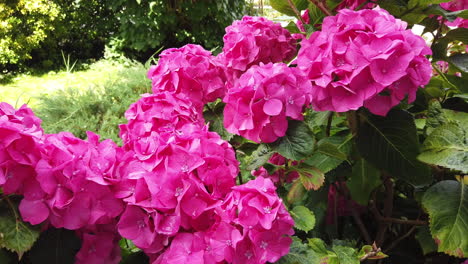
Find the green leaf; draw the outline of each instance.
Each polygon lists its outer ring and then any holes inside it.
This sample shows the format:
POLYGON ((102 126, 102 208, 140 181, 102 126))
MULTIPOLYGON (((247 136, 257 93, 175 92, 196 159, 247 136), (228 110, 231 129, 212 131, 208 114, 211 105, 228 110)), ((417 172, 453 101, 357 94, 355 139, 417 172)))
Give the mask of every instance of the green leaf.
POLYGON ((456 123, 449 123, 436 128, 426 139, 423 145, 423 151, 418 157, 418 159, 425 163, 432 164, 468 173, 468 141, 467 132, 463 127, 456 123))
POLYGON ((71 230, 51 228, 42 233, 38 240, 34 245, 30 252, 32 264, 73 264, 75 261, 75 256, 81 246, 81 240, 76 236, 75 232, 71 230))
POLYGON ((416 239, 419 243, 424 255, 437 251, 437 246, 433 239, 428 226, 420 226, 422 227, 418 227, 418 230, 415 236, 416 239))
POLYGON ((386 117, 374 116, 368 116, 366 121, 359 129, 357 140, 357 144, 359 151, 364 158, 378 168, 385 170, 395 177, 402 179, 416 186, 420 186, 428 184, 431 180, 431 176, 428 166, 415 159, 420 152, 418 138, 413 116, 409 113, 403 110, 397 109, 392 109, 386 117))
POLYGON ((260 144, 256 150, 251 153, 253 154, 249 157, 249 161, 246 167, 247 170, 254 170, 265 164, 275 152, 271 150, 271 148, 264 144, 260 144))
POLYGON ((371 194, 373 190, 381 184, 380 172, 377 169, 364 159, 360 159, 352 168, 352 174, 350 178, 347 182, 347 186, 349 189, 352 199, 359 203, 363 205, 367 205, 371 194))
POLYGON ((360 262, 355 249, 350 247, 341 246, 337 245, 339 246, 333 246, 332 250, 334 251, 340 264, 359 264, 360 262))
MULTIPOLYGON (((454 55, 453 55, 448 58, 450 63, 451 62, 454 65, 459 69, 464 72, 468 72, 468 54, 456 54, 454 55)), ((467 41, 463 43, 467 43, 468 45, 468 35, 467 37, 467 41)), ((467 34, 468 34, 468 30, 464 33, 467 34)))
POLYGON ((313 130, 317 127, 319 127, 326 124, 329 117, 332 112, 326 111, 321 112, 315 111, 311 109, 307 109, 304 118, 304 122, 308 125, 311 130, 313 130))
POLYGON ((20 259, 24 253, 30 249, 39 236, 40 231, 38 227, 34 227, 27 223, 23 222, 15 217, 16 216, 9 211, 0 215, 0 247, 5 248, 13 252, 17 253, 20 259))
POLYGON ((299 180, 295 180, 297 181, 294 181, 287 195, 287 200, 289 204, 294 204, 301 201, 304 196, 305 192, 305 189, 301 181, 299 180))
POLYGON ((285 136, 281 138, 279 138, 276 142, 269 144, 273 149, 288 159, 293 160, 301 160, 312 154, 314 150, 314 146, 315 140, 309 128, 304 123, 300 121, 293 120, 289 122, 289 126, 285 136))
MULTIPOLYGON (((288 3, 288 0, 270 0, 270 3, 271 7, 280 12, 289 16, 295 16, 295 13, 288 3)), ((294 0, 290 1, 292 2, 298 11, 299 11, 303 10, 307 8, 309 2, 306 0, 294 0)))
POLYGON ((219 134, 223 139, 228 141, 231 140, 234 135, 228 132, 225 128, 223 122, 223 114, 224 104, 220 102, 216 102, 218 103, 213 103, 213 105, 211 109, 209 109, 205 110, 203 114, 205 119, 209 124, 210 131, 213 131, 219 134))
POLYGON ((299 238, 293 236, 293 242, 290 247, 290 251, 289 251, 288 255, 282 257, 277 263, 280 264, 314 264, 318 263, 318 259, 314 256, 313 252, 308 246, 308 245, 302 243, 299 238))
POLYGON ((428 189, 423 197, 422 204, 429 214, 430 220, 430 229, 432 236, 438 245, 438 251, 443 252, 458 257, 468 257, 468 195, 468 186, 455 181, 441 181, 428 189))
POLYGON ((303 206, 295 206, 291 212, 291 214, 295 222, 295 228, 307 232, 313 229, 316 221, 315 216, 312 211, 310 211, 307 207, 303 206))
MULTIPOLYGON (((315 167, 324 173, 328 173, 330 171, 334 169, 341 164, 344 160, 329 156, 319 152, 315 152, 313 155, 305 160, 304 161, 305 164, 315 167)), ((352 136, 350 135, 346 137, 334 136, 325 138, 320 141, 323 143, 328 143, 332 144, 336 146, 339 152, 344 153, 347 157, 350 153, 351 149, 352 136)))
POLYGON ((317 238, 312 238, 307 241, 309 241, 309 246, 312 250, 317 258, 320 259, 320 264, 360 264, 359 259, 356 250, 353 248, 341 245, 334 245, 330 251, 326 245, 321 239, 317 238))
POLYGON ((324 173, 317 168, 303 163, 304 164, 300 164, 297 168, 296 166, 295 169, 299 174, 300 175, 299 179, 306 190, 317 190, 323 185, 325 178, 325 177, 324 173))
POLYGON ((468 19, 468 11, 466 8, 465 10, 457 11, 452 13, 455 13, 457 17, 462 17, 460 18, 468 19))
POLYGON ((452 41, 457 40, 462 42, 466 44, 468 44, 468 29, 466 28, 457 28, 448 32, 445 36, 445 38, 452 40, 452 41))
POLYGON ((318 152, 328 156, 331 157, 335 158, 339 160, 347 160, 347 157, 346 153, 342 152, 337 145, 335 145, 323 139, 318 142, 318 152))

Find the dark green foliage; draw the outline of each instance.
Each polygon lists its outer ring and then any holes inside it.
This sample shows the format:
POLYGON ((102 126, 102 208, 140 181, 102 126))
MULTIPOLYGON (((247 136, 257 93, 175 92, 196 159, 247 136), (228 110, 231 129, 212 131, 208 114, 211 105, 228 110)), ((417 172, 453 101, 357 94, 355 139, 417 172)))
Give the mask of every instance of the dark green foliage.
POLYGON ((150 91, 150 82, 146 77, 146 69, 140 64, 134 63, 131 67, 123 67, 118 75, 120 79, 111 79, 101 87, 90 87, 86 90, 82 92, 72 87, 66 90, 61 90, 49 95, 40 98, 40 106, 36 111, 37 114, 43 121, 42 125, 47 133, 57 133, 63 131, 68 131, 81 138, 86 138, 86 131, 92 131, 100 135, 102 140, 109 138, 120 144, 118 124, 125 123, 124 112, 128 109, 129 105, 135 102, 139 99, 139 95, 150 91))
POLYGON ((245 1, 233 0, 215 0, 193 1, 175 0, 165 1, 135 0, 131 1, 123 0, 108 0, 107 3, 114 11, 119 23, 119 27, 117 37, 120 41, 114 43, 121 49, 131 54, 137 54, 146 58, 160 48, 179 47, 188 43, 194 43, 199 44, 208 49, 211 49, 221 45, 225 27, 231 24, 233 20, 238 19, 244 14, 245 1))
POLYGON ((63 66, 61 51, 66 54, 70 54, 72 60, 98 59, 102 57, 104 52, 104 47, 108 42, 109 38, 115 33, 118 21, 113 12, 104 1, 96 0, 83 0, 79 1, 73 0, 51 0, 59 9, 59 15, 52 23, 53 30, 48 34, 46 39, 42 42, 40 47, 32 51, 33 60, 28 62, 31 66, 47 68, 51 65, 59 66, 63 66))

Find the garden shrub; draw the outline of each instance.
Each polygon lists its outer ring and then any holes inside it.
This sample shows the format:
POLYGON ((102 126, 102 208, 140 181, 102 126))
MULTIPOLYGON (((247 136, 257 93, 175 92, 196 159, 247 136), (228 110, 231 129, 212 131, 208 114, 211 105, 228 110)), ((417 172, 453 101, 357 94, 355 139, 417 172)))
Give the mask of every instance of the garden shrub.
POLYGON ((128 55, 135 54, 145 59, 157 50, 161 48, 178 47, 188 43, 194 43, 202 45, 210 50, 222 44, 222 37, 224 33, 224 28, 243 15, 245 11, 245 0, 218 0, 196 1, 175 0, 171 1, 154 0, 139 0, 135 1, 117 0, 109 0, 107 4, 111 7, 119 21, 119 28, 115 37, 119 39, 113 42, 118 46, 114 48, 124 51, 128 55))
POLYGON ((15 0, 11 1, 2 1, 0 4, 0 66, 6 66, 20 63, 31 58, 31 50, 38 48, 54 28, 53 23, 58 17, 60 13, 60 9, 56 4, 46 0, 15 0))
MULTIPOLYGON (((191 44, 162 51, 159 62, 148 70, 152 93, 145 93, 125 111, 125 122, 119 126, 122 147, 88 130, 86 140, 67 132, 45 134, 40 119, 25 105, 18 109, 0 102, 0 185, 3 191, 0 205, 11 210, 0 211, 0 246, 15 252, 20 257, 33 246, 44 244, 39 227, 50 228, 42 237, 58 228, 72 230, 81 241, 81 247, 74 257, 75 263, 136 263, 145 253, 152 264, 172 263, 297 264, 355 264, 376 260, 382 263, 429 263, 466 264, 468 255, 468 162, 468 112, 467 67, 465 11, 449 12, 438 5, 439 1, 381 2, 382 7, 361 0, 338 3, 311 0, 309 11, 315 8, 325 15, 316 21, 289 0, 278 0, 302 21, 292 34, 271 21, 247 16, 227 27, 222 53, 215 55, 199 46, 191 44), (433 34, 432 46, 407 27, 420 22, 433 34), (446 27, 457 19, 458 28, 446 27)), ((83 98, 91 102, 90 94, 83 98)))

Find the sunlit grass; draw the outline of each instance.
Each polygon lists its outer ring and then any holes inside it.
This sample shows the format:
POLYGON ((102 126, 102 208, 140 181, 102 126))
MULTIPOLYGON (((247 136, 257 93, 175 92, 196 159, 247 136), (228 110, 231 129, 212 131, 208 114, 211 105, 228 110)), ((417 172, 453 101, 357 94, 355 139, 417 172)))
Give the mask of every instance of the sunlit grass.
MULTIPOLYGON (((79 92, 91 89, 98 89, 110 81, 121 78, 122 72, 129 68, 142 67, 144 66, 129 65, 125 63, 120 63, 108 60, 102 60, 90 65, 89 69, 72 72, 63 71, 57 72, 50 72, 41 76, 21 75, 14 77, 8 84, 0 84, 0 101, 9 103, 14 106, 18 107, 26 103, 33 109, 37 106, 39 102, 38 98, 42 96, 51 94, 60 90, 67 90, 72 89, 79 92)), ((144 73, 145 69, 138 69, 142 79, 145 78, 144 73)))

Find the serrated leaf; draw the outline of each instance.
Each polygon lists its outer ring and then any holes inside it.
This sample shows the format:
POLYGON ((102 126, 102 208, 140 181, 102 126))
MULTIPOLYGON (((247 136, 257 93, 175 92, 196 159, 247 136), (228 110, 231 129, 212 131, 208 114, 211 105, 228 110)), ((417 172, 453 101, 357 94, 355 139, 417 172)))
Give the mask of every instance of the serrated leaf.
POLYGON ((287 195, 287 200, 289 204, 293 204, 298 202, 301 201, 304 196, 306 190, 305 189, 301 181, 299 180, 295 180, 297 181, 294 181, 287 195))
POLYGON ((317 127, 319 127, 326 124, 327 121, 331 113, 332 112, 326 111, 321 112, 315 111, 311 109, 307 109, 305 114, 304 121, 309 127, 312 130, 317 127))
POLYGON ((357 258, 357 253, 355 249, 350 247, 340 246, 333 246, 332 250, 334 251, 337 257, 338 261, 338 263, 343 264, 359 264, 360 262, 358 256, 357 258))
POLYGON ((458 257, 468 257, 468 195, 468 186, 461 184, 456 181, 441 181, 427 190, 422 200, 423 207, 427 210, 430 218, 430 231, 438 246, 438 251, 443 252, 458 257))
POLYGON ((73 264, 75 261, 75 256, 81 246, 81 242, 73 230, 59 229, 51 228, 42 233, 38 240, 34 245, 30 252, 32 264, 73 264))
POLYGON ((225 128, 223 122, 223 112, 224 104, 219 102, 217 103, 212 103, 214 104, 212 109, 205 110, 203 114, 204 118, 209 124, 210 131, 212 131, 218 133, 224 140, 228 141, 232 139, 234 135, 234 134, 229 133, 225 128))
MULTIPOLYGON (((464 72, 468 72, 468 54, 456 54, 449 57, 448 60, 459 69, 464 72)), ((466 43, 465 41, 463 42, 468 44, 468 36, 466 36, 466 43)), ((468 28, 464 33, 464 34, 468 34, 468 28)))
POLYGON ((294 169, 299 173, 299 179, 306 190, 317 190, 323 185, 325 178, 325 177, 324 173, 317 168, 313 166, 309 166, 305 164, 302 164, 294 169))
POLYGON ((360 264, 359 259, 356 250, 350 247, 339 245, 334 245, 330 251, 326 245, 321 239, 317 238, 310 238, 308 244, 311 249, 316 257, 320 260, 319 264, 360 264))
POLYGON ((418 159, 425 163, 432 164, 468 173, 468 141, 467 132, 463 127, 456 123, 448 123, 450 124, 445 124, 437 128, 428 136, 424 142, 422 152, 418 157, 418 159))
POLYGON ((403 110, 397 109, 392 109, 386 117, 374 116, 368 116, 367 120, 359 129, 357 140, 357 144, 359 151, 364 158, 376 167, 387 171, 393 176, 406 181, 416 186, 422 186, 431 182, 431 176, 428 166, 418 161, 415 157, 420 153, 416 127, 413 116, 409 113, 403 110))
POLYGON ((415 236, 416 239, 419 243, 424 255, 437 251, 437 246, 434 241, 430 232, 430 230, 428 226, 420 226, 422 227, 418 227, 418 230, 415 236))
MULTIPOLYGON (((328 173, 330 171, 334 169, 341 164, 344 160, 329 156, 319 152, 315 152, 313 155, 305 160, 304 161, 305 164, 315 167, 324 173, 328 173)), ((320 141, 329 143, 335 145, 339 151, 343 153, 348 156, 351 150, 351 142, 352 136, 343 137, 337 136, 332 136, 323 139, 320 141)))
POLYGON ((288 255, 282 257, 277 263, 280 264, 316 264, 318 260, 313 254, 313 252, 308 246, 308 245, 302 243, 297 237, 293 237, 293 242, 290 247, 290 251, 289 251, 288 255))
POLYGON ((30 249, 39 236, 40 231, 38 227, 34 227, 27 223, 23 222, 10 213, 7 213, 0 215, 0 247, 5 248, 13 252, 17 253, 20 259, 24 253, 30 249))
MULTIPOLYGON (((289 16, 295 16, 295 13, 289 4, 287 0, 270 0, 270 4, 272 8, 280 12, 289 16)), ((303 10, 307 8, 309 2, 306 0, 294 0, 290 1, 292 2, 298 11, 299 11, 303 10)))
POLYGON ((312 211, 310 211, 307 207, 303 206, 295 206, 291 212, 291 214, 295 222, 295 226, 294 227, 300 230, 307 232, 313 229, 316 221, 315 216, 312 211))
POLYGON ((300 121, 293 120, 289 122, 288 129, 285 136, 278 139, 276 142, 269 144, 272 148, 280 154, 288 159, 293 160, 301 160, 305 158, 313 153, 315 140, 312 133, 308 127, 304 123, 300 121))
POLYGON ((335 158, 339 160, 347 160, 347 155, 338 148, 338 146, 331 143, 327 141, 321 140, 318 143, 318 152, 328 156, 331 157, 335 158))
POLYGON ((275 152, 271 150, 271 148, 264 144, 260 144, 256 150, 252 152, 252 154, 249 159, 249 161, 246 168, 248 170, 254 170, 265 164, 275 152))
POLYGON ((347 186, 350 192, 352 199, 359 203, 363 205, 367 205, 371 194, 373 190, 381 184, 381 180, 380 173, 377 169, 364 159, 360 159, 352 168, 352 174, 350 178, 347 182, 347 186))

